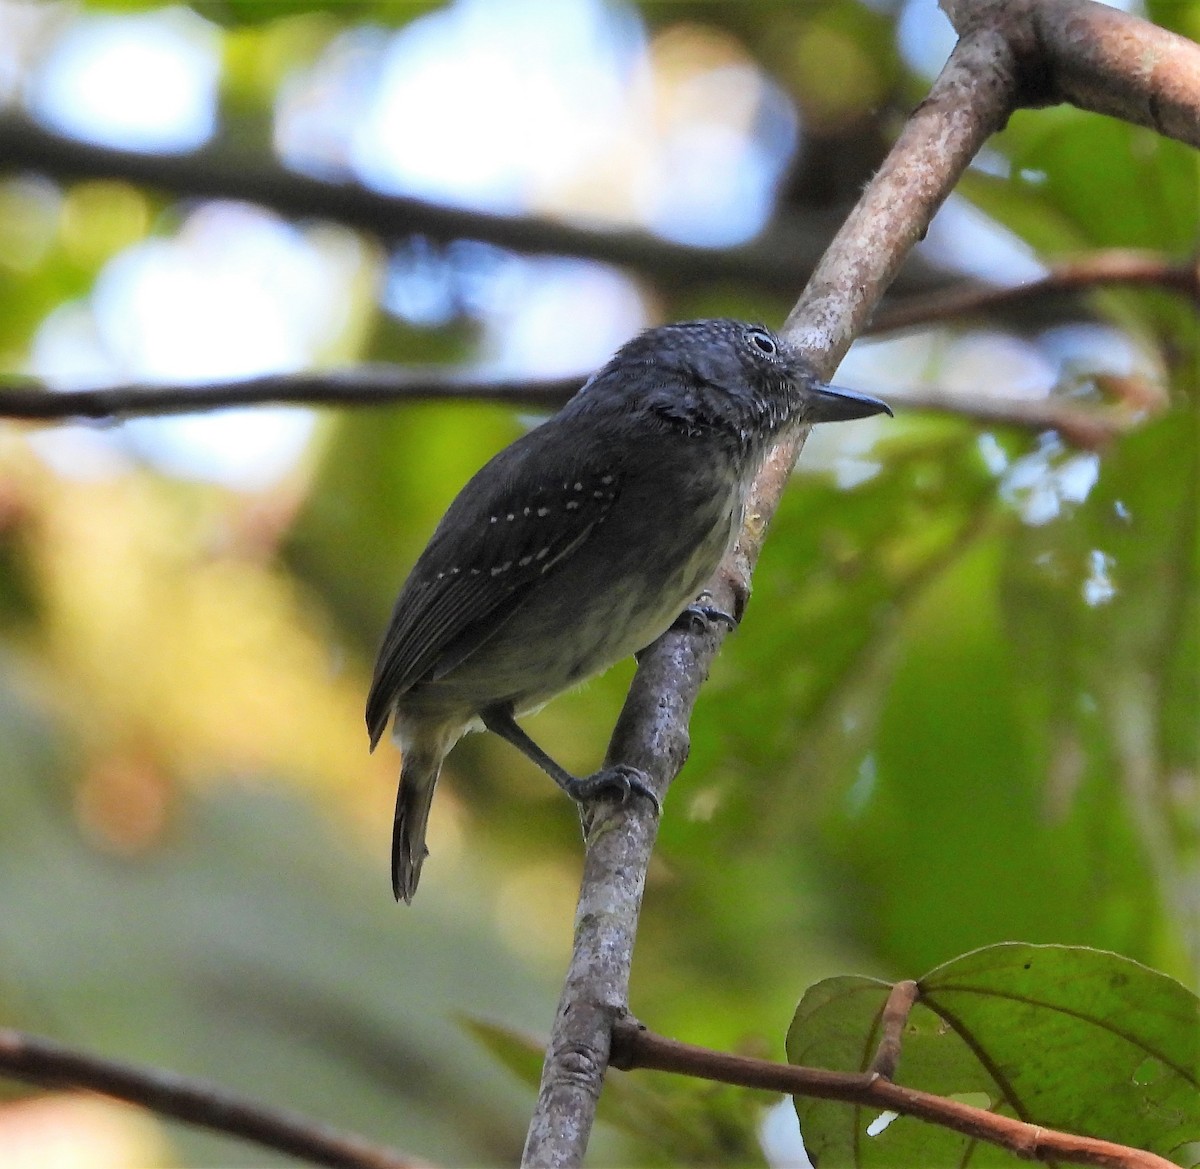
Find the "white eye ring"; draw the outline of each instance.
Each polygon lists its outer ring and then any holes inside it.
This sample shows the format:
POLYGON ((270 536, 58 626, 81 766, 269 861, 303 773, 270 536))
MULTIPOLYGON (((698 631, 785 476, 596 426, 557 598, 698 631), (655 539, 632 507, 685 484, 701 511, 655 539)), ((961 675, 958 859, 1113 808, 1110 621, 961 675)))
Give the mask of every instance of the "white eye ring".
POLYGON ((776 341, 765 329, 753 328, 747 331, 747 339, 762 353, 770 357, 778 356, 778 347, 776 341))

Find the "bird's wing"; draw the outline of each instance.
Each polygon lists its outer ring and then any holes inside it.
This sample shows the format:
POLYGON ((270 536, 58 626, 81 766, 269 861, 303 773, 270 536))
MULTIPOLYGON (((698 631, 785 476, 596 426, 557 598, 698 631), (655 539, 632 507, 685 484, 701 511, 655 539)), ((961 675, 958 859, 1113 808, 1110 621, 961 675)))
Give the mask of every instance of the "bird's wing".
POLYGON ((385 730, 395 700, 414 685, 443 677, 477 651, 526 600, 542 578, 578 550, 607 515, 621 492, 620 474, 608 457, 580 457, 567 473, 547 481, 537 464, 537 444, 517 444, 505 451, 469 483, 450 508, 402 589, 381 649, 367 706, 367 722, 373 746, 385 730))

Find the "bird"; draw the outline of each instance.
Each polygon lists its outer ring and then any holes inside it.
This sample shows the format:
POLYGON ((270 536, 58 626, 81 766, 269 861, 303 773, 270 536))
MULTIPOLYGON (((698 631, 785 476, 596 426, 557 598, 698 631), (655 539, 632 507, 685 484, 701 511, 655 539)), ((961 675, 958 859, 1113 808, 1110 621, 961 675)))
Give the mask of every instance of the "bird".
POLYGON ((444 759, 466 732, 487 729, 514 745, 582 806, 601 796, 657 798, 642 773, 618 764, 581 777, 564 770, 520 728, 516 719, 653 642, 687 612, 734 620, 708 606, 689 608, 738 537, 750 485, 774 441, 791 425, 849 420, 892 411, 872 396, 828 385, 766 326, 728 319, 706 319, 651 327, 627 342, 559 411, 499 452, 472 477, 450 505, 400 590, 380 648, 365 710, 372 752, 390 725, 402 757, 392 838, 392 889, 396 900, 411 903, 427 853, 425 838, 430 808, 444 759))

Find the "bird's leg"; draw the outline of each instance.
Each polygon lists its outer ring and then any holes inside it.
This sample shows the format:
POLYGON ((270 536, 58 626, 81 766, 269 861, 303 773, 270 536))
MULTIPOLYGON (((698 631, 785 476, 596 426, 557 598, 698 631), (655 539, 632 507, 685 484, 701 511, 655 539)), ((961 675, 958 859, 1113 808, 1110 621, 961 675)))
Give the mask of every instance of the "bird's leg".
POLYGON ((565 770, 532 740, 515 721, 511 707, 499 706, 485 709, 480 716, 486 728, 515 747, 550 776, 565 793, 578 803, 585 804, 600 796, 616 796, 622 805, 634 794, 643 795, 651 801, 657 813, 661 814, 661 803, 644 773, 628 765, 619 764, 604 768, 588 776, 577 777, 565 770))

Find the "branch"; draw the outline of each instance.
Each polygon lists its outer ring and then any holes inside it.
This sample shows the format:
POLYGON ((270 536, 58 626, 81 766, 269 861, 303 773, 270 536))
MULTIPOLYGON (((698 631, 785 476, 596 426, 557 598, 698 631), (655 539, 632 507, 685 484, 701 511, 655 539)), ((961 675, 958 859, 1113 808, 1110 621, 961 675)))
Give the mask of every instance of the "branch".
POLYGON ((904 980, 893 984, 881 1016, 882 1036, 867 1072, 893 1081, 901 1053, 903 1031, 913 1007, 919 999, 920 991, 918 983, 912 980, 904 980))
POLYGON ((214 1084, 159 1070, 106 1060, 15 1030, 0 1028, 0 1072, 21 1080, 45 1086, 90 1090, 150 1109, 157 1114, 267 1147, 333 1169, 417 1169, 421 1162, 291 1112, 270 1108, 214 1084))
MULTIPOLYGON (((585 375, 550 378, 486 378, 471 370, 366 364, 353 368, 168 385, 133 383, 95 389, 53 390, 38 379, 14 379, 0 389, 0 417, 39 420, 79 418, 101 421, 197 412, 270 403, 339 408, 426 401, 487 401, 525 408, 558 408, 582 385, 585 375)), ((879 314, 861 332, 873 335, 1043 302, 1048 298, 1108 285, 1156 287, 1181 293, 1200 303, 1200 261, 1178 261, 1157 253, 1110 248, 1054 265, 1045 277, 1012 288, 980 288, 973 284, 910 298, 879 314)), ((896 405, 951 413, 1038 430, 1057 428, 1075 445, 1095 449, 1132 425, 1136 418, 1126 411, 1085 408, 1055 399, 1019 400, 927 391, 902 394, 896 405)))
MULTIPOLYGON (((1017 89, 1010 54, 1002 38, 985 32, 961 40, 926 100, 913 114, 892 151, 832 243, 782 330, 785 340, 807 358, 819 376, 829 376, 971 158, 1011 112, 1017 89)), ((633 800, 623 807, 605 808, 590 826, 571 963, 558 1007, 523 1159, 527 1166, 576 1166, 582 1162, 610 1052, 612 1028, 625 1010, 636 923, 657 821, 646 800, 633 800)), ((669 632, 644 653, 609 747, 607 761, 628 763, 648 773, 661 798, 687 756, 689 714, 725 633, 719 625, 700 632, 669 632)), ((768 459, 753 488, 739 545, 708 586, 717 607, 739 614, 770 521, 807 434, 803 428, 783 441, 768 459)))
POLYGON ((1001 1147, 1022 1159, 1094 1165, 1110 1169, 1175 1169, 1173 1163, 1152 1153, 1103 1140, 1053 1130, 894 1083, 877 1073, 843 1073, 726 1054, 674 1041, 649 1032, 631 1020, 620 1020, 614 1028, 611 1065, 626 1070, 641 1068, 672 1072, 729 1084, 815 1098, 834 1100, 914 1117, 1001 1147))
POLYGON ((886 308, 877 315, 866 332, 872 334, 886 333, 1033 305, 1067 294, 1109 285, 1159 288, 1178 292, 1200 304, 1200 256, 1181 261, 1152 252, 1123 249, 1105 249, 1052 265, 1047 275, 1023 284, 1006 288, 988 288, 953 286, 937 292, 907 298, 886 308))
POLYGON ((1067 443, 1082 450, 1103 450, 1116 437, 1134 428, 1150 410, 1116 406, 1079 406, 1061 398, 1026 399, 1001 397, 926 389, 905 392, 888 398, 899 414, 909 409, 944 413, 997 425, 1013 426, 1036 433, 1052 430, 1058 431, 1067 443))
POLYGON ((489 401, 530 408, 561 406, 583 383, 583 376, 543 379, 487 379, 467 371, 376 364, 332 371, 264 375, 250 378, 172 385, 133 383, 95 389, 51 390, 42 382, 26 378, 17 386, 0 387, 0 417, 43 420, 71 418, 112 421, 133 417, 191 413, 272 403, 321 407, 381 406, 404 402, 460 400, 489 401))
MULTIPOLYGON (((247 379, 168 386, 131 384, 95 390, 50 391, 35 382, 26 387, 0 388, 0 417, 46 421, 75 418, 112 422, 143 416, 165 416, 273 403, 317 407, 379 406, 428 401, 489 401, 528 409, 555 408, 562 405, 583 383, 584 377, 488 381, 437 369, 428 372, 402 367, 374 366, 321 374, 271 375, 247 379)), ((1086 449, 1099 449, 1134 425, 1146 410, 1115 407, 1080 406, 1059 398, 1021 399, 923 389, 897 393, 892 400, 897 408, 939 412, 1032 430, 1058 429, 1071 444, 1086 449)))
POLYGON ((1002 30, 1019 57, 1024 88, 1022 104, 1069 102, 1078 108, 1112 116, 1200 148, 1200 47, 1192 41, 1093 0, 939 0, 960 36, 984 27, 1002 30))
POLYGON ((811 355, 818 374, 828 376, 865 325, 881 295, 967 165, 989 136, 1003 125, 1014 108, 1017 92, 1016 63, 1005 38, 993 30, 985 28, 960 40, 926 100, 915 111, 897 143, 831 245, 783 327, 788 340, 803 353, 811 355))
MULTIPOLYGON (((184 197, 225 198, 257 203, 294 218, 325 218, 390 239, 417 234, 442 242, 460 239, 486 241, 522 254, 564 254, 624 265, 680 285, 705 280, 736 280, 785 291, 793 290, 800 275, 812 269, 834 224, 832 217, 811 212, 786 227, 773 227, 751 243, 718 250, 675 243, 643 231, 581 227, 563 221, 534 216, 512 216, 460 208, 377 191, 351 180, 331 181, 308 177, 255 154, 249 156, 219 145, 184 154, 151 154, 99 146, 58 134, 17 113, 7 112, 0 119, 0 166, 26 168, 61 177, 120 179, 184 197)), ((937 286, 948 276, 918 262, 905 276, 910 288, 937 286)))

